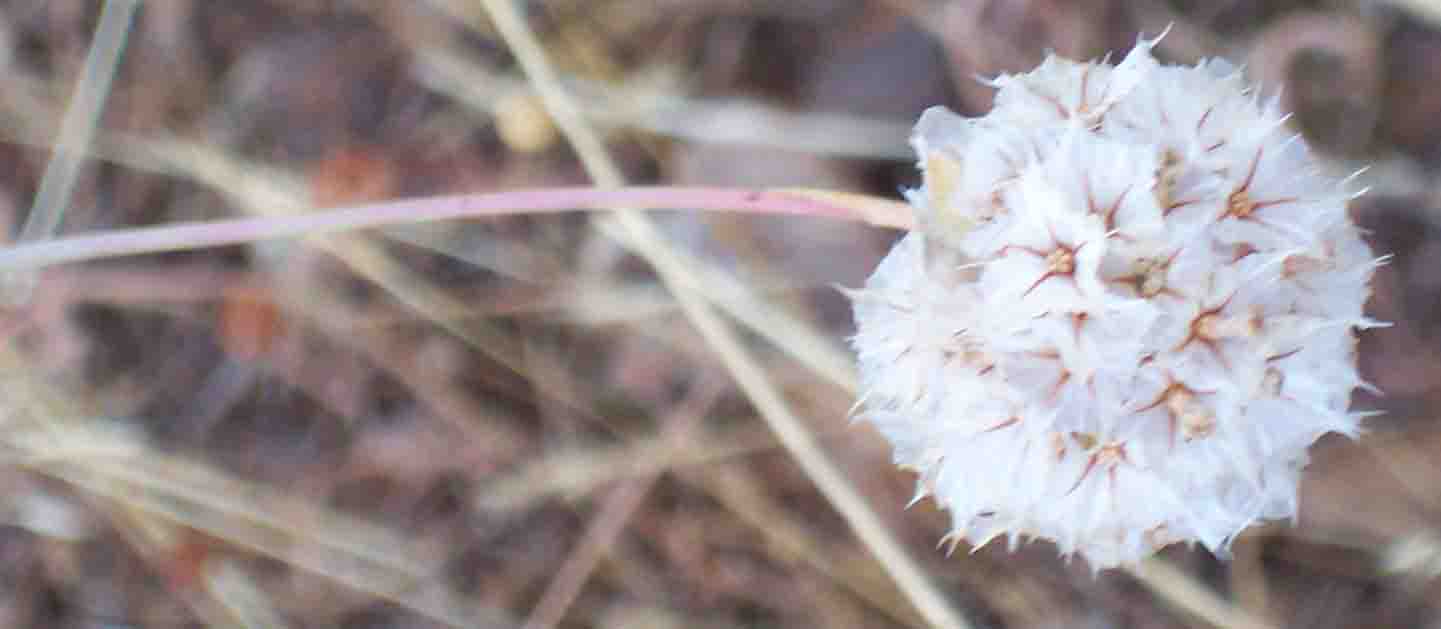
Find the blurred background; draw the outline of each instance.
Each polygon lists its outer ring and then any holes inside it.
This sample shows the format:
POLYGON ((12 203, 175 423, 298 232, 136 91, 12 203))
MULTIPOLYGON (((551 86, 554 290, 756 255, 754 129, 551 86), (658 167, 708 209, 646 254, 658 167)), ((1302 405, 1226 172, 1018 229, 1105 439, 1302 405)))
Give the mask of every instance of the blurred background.
MULTIPOLYGON (((580 214, 491 219, 78 264, 44 271, 34 293, 0 309, 0 627, 920 627, 926 622, 764 422, 647 264, 580 214)), ((632 183, 815 187, 891 196, 917 179, 906 141, 912 120, 931 104, 980 115, 992 93, 973 78, 1030 69, 1050 50, 1078 59, 1124 54, 1139 36, 1172 27, 1158 54, 1175 63, 1222 55, 1285 95, 1296 128, 1342 172, 1372 166, 1359 180, 1372 191, 1352 208, 1377 252, 1395 256, 1378 274, 1370 315, 1396 324, 1363 336, 1363 370, 1386 396, 1358 396, 1357 406, 1382 410, 1361 442, 1326 438, 1313 449, 1298 523, 1257 527, 1237 541, 1231 562, 1183 546, 1162 553, 1179 584, 1214 594, 1222 617, 1269 627, 1441 627, 1441 239, 1436 168, 1441 165, 1441 3, 1428 0, 541 0, 515 3, 619 168, 632 183)), ((173 222, 285 213, 398 198, 591 183, 479 1, 151 0, 135 12, 96 134, 86 143, 61 234, 173 222)), ((1093 576, 1084 562, 1062 562, 1049 544, 937 551, 948 520, 927 501, 905 510, 915 480, 889 465, 889 448, 870 428, 847 421, 849 305, 833 285, 858 286, 897 234, 829 221, 667 212, 653 215, 674 247, 689 256, 688 278, 730 316, 766 378, 950 604, 976 627, 1206 627, 1196 603, 1121 571, 1093 576)), ((106 5, 98 0, 4 0, 0 14, 0 215, 18 232, 36 196, 106 5)))

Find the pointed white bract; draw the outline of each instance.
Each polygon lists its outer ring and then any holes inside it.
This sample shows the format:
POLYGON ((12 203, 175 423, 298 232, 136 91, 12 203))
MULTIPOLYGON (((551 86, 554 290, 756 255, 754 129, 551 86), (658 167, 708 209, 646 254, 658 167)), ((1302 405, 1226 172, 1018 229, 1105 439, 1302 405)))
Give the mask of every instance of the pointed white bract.
POLYGON ((1325 433, 1357 434, 1361 414, 1347 410, 1352 390, 1365 385, 1356 370, 1354 330, 1374 324, 1362 314, 1376 260, 1345 211, 1350 195, 1287 129, 1274 101, 1259 100, 1234 68, 1215 60, 1192 67, 1161 66, 1144 39, 1118 66, 1050 58, 1031 73, 998 77, 994 110, 971 120, 936 107, 922 115, 913 139, 926 179, 911 195, 919 228, 901 239, 855 298, 856 348, 865 395, 860 412, 893 443, 896 463, 920 473, 918 496, 930 495, 955 518, 951 537, 979 546, 999 536, 1053 540, 1065 555, 1081 554, 1097 569, 1132 563, 1173 542, 1199 542, 1220 555, 1236 535, 1257 520, 1295 517, 1299 476, 1311 444, 1325 433))

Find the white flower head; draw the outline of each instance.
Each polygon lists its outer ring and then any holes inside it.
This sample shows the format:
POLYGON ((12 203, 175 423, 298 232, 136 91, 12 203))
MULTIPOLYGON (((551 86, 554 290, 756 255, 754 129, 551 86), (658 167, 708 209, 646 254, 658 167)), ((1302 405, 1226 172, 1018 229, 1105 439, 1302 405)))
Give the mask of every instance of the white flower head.
POLYGON ((1362 414, 1347 410, 1352 389, 1365 386, 1356 369, 1354 330, 1375 324, 1361 314, 1376 261, 1345 211, 1350 195, 1287 129, 1274 101, 1261 101, 1231 66, 1213 60, 1192 67, 1162 66, 1150 54, 1155 40, 1142 40, 1119 65, 1050 58, 1031 73, 998 77, 994 110, 970 120, 936 107, 921 116, 913 140, 925 176, 923 187, 910 193, 919 228, 901 239, 855 298, 856 347, 864 391, 861 413, 893 443, 897 463, 920 473, 918 497, 931 495, 954 516, 951 538, 979 546, 999 536, 1053 540, 1065 555, 1081 554, 1097 569, 1132 563, 1173 542, 1199 542, 1222 556, 1236 535, 1258 519, 1295 518, 1299 477, 1311 443, 1327 432, 1357 435, 1362 414))

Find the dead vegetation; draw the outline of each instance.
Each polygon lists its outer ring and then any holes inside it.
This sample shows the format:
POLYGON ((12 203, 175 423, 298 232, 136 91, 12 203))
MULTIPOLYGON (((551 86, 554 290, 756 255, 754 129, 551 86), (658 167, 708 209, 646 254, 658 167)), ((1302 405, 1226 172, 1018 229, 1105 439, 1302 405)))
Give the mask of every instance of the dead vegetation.
POLYGON ((1174 25, 1159 53, 1176 62, 1223 54, 1287 93, 1299 127, 1344 169, 1367 163, 1373 192, 1354 207, 1376 249, 1396 256, 1379 276, 1371 316, 1397 323, 1362 338, 1362 364, 1387 397, 1356 402, 1385 411, 1360 443, 1328 439, 1314 450, 1299 525, 1258 528, 1238 541, 1231 562, 1179 547, 1138 575, 1063 564, 1046 544, 938 552, 947 518, 926 501, 904 511, 913 483, 870 429, 847 422, 854 386, 842 341, 851 327, 847 302, 831 285, 858 285, 895 234, 857 223, 690 212, 516 215, 97 261, 7 277, 0 352, 0 523, 0 626, 492 627, 1191 627, 1422 627, 1441 622, 1441 427, 1441 322, 1435 170, 1441 157, 1441 12, 1434 2, 1099 0, 572 0, 459 2, 14 0, 0 6, 1 211, 19 240, 200 219, 288 216, 314 208, 428 196, 595 183, 814 187, 889 196, 915 178, 905 138, 914 116, 933 103, 973 113, 988 107, 989 91, 972 77, 1029 68, 1047 51, 1092 58, 1174 25), (95 68, 116 70, 102 91, 95 68), (85 99, 104 113, 87 125, 85 99))

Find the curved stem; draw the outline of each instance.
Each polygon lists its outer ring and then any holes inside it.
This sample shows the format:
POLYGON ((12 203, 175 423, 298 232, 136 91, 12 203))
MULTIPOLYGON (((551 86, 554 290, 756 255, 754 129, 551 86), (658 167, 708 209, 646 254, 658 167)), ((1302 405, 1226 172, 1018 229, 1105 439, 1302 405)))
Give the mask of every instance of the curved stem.
POLYGON ((300 237, 401 224, 464 218, 603 209, 618 207, 646 209, 678 208, 805 216, 862 221, 881 226, 905 227, 909 217, 907 206, 893 201, 860 195, 805 189, 765 189, 640 186, 615 189, 580 187, 532 189, 483 194, 410 199, 279 217, 263 217, 174 224, 99 232, 21 244, 0 249, 0 271, 30 269, 103 258, 240 244, 271 239, 300 237))

